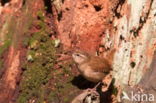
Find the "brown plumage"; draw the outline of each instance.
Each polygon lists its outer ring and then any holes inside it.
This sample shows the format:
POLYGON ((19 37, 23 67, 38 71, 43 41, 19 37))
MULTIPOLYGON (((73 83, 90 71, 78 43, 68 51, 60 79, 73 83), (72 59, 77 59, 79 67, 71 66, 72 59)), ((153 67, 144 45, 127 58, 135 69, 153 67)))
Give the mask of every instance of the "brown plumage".
POLYGON ((99 72, 108 73, 111 69, 112 71, 111 64, 108 62, 109 61, 104 58, 99 57, 95 56, 91 56, 91 58, 88 62, 88 63, 92 68, 94 71, 99 72))
POLYGON ((76 52, 72 54, 73 60, 77 63, 78 67, 79 70, 82 75, 88 80, 94 82, 98 82, 102 80, 103 80, 103 79, 112 69, 112 63, 113 59, 112 61, 113 57, 111 56, 114 56, 115 50, 113 50, 113 52, 112 50, 108 56, 108 58, 104 58, 96 56, 90 55, 88 53, 82 52, 78 51, 80 52, 76 52))

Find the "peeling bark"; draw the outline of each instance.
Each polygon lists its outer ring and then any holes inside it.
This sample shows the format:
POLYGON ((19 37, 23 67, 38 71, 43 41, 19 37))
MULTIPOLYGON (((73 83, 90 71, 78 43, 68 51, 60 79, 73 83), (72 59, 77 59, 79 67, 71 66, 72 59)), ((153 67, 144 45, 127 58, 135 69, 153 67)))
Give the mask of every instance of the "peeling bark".
POLYGON ((120 12, 121 12, 122 16, 119 20, 117 17, 114 21, 114 26, 117 26, 116 37, 116 44, 120 47, 119 50, 116 55, 114 62, 114 76, 116 80, 116 85, 118 84, 123 86, 126 85, 134 86, 138 83, 144 74, 144 73, 149 66, 151 62, 153 53, 155 49, 154 45, 156 40, 155 37, 156 37, 155 32, 156 31, 155 26, 155 20, 154 11, 156 4, 156 2, 152 0, 150 1, 144 0, 136 1, 128 0, 124 5, 120 12), (129 10, 129 14, 127 14, 127 12, 128 11, 124 12, 126 8, 130 8, 129 10), (125 40, 118 39, 122 36, 125 40), (140 21, 142 20, 142 17, 144 21, 140 21))

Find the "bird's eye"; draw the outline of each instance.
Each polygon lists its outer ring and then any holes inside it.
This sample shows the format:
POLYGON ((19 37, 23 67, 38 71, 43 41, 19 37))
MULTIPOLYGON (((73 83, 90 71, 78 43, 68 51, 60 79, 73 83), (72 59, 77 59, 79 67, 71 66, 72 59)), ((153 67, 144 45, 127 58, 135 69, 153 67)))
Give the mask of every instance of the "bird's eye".
POLYGON ((78 54, 76 54, 76 56, 81 56, 78 54))

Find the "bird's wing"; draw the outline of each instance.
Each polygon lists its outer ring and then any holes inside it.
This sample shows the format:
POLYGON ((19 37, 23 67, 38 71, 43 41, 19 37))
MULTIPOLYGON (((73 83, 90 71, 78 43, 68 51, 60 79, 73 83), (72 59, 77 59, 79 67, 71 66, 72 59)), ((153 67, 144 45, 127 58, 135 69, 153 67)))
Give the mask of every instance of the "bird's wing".
POLYGON ((92 58, 89 63, 89 64, 92 68, 94 71, 100 72, 109 73, 112 69, 111 64, 108 62, 109 61, 104 58, 96 57, 97 56, 93 57, 92 58))

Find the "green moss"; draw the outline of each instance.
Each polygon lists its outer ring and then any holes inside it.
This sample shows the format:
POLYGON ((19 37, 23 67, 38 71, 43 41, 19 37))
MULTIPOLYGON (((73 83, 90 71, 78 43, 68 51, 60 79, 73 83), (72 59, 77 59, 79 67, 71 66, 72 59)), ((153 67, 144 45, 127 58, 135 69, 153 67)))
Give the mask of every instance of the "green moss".
POLYGON ((71 101, 70 100, 70 99, 66 97, 62 100, 66 103, 71 101))
MULTIPOLYGON (((71 63, 70 62, 68 63, 62 64, 60 70, 55 70, 53 71, 53 75, 56 75, 52 77, 56 77, 54 82, 53 82, 55 89, 55 90, 51 91, 55 93, 52 95, 48 95, 50 96, 49 99, 51 100, 48 100, 54 102, 57 100, 51 99, 57 97, 58 93, 60 96, 58 98, 64 103, 68 103, 70 102, 72 98, 71 99, 71 95, 74 89, 75 91, 76 87, 73 86, 71 82, 74 77, 72 74, 70 67, 71 63)), ((48 103, 50 103, 49 101, 48 103)))
MULTIPOLYGON (((54 91, 52 91, 48 94, 47 99, 47 103, 53 103, 54 101, 59 101, 58 98, 58 94, 57 96, 58 93, 54 91)), ((59 102, 55 102, 57 103, 59 102)))
POLYGON ((63 73, 67 75, 71 75, 71 69, 69 65, 71 64, 66 64, 64 65, 63 66, 63 73))
POLYGON ((56 62, 56 55, 55 57, 57 46, 58 48, 59 41, 57 41, 51 40, 50 34, 50 30, 44 21, 45 21, 44 13, 40 10, 38 13, 38 20, 36 25, 38 26, 40 30, 39 31, 34 33, 30 36, 26 37, 24 41, 23 40, 24 46, 28 48, 28 51, 26 56, 27 58, 25 62, 23 64, 22 69, 24 70, 20 84, 20 92, 19 96, 17 100, 17 103, 28 103, 28 101, 33 100, 37 103, 43 103, 44 101, 47 103, 55 102, 57 103, 57 100, 59 103, 61 98, 61 102, 68 103, 72 99, 69 94, 71 94, 76 87, 73 86, 71 82, 74 76, 72 74, 70 66, 71 63, 62 64, 61 67, 63 68, 55 69, 53 67, 56 62), (52 80, 52 85, 51 82, 51 78, 52 80))
POLYGON ((114 87, 113 89, 112 87, 112 94, 117 95, 118 91, 118 89, 114 87))
POLYGON ((6 40, 4 44, 0 47, 0 55, 2 55, 2 54, 10 45, 11 44, 11 40, 9 39, 7 40, 6 40))
POLYGON ((29 40, 30 38, 26 36, 25 36, 23 40, 23 45, 26 47, 30 46, 29 45, 29 40))
POLYGON ((23 73, 23 77, 22 80, 20 84, 20 90, 21 92, 18 98, 17 102, 20 103, 27 103, 28 101, 29 100, 33 98, 34 99, 38 102, 36 103, 43 103, 44 99, 45 91, 44 87, 48 82, 51 77, 50 72, 51 68, 52 69, 55 62, 55 54, 56 52, 53 41, 51 39, 48 35, 49 31, 49 30, 45 28, 48 28, 44 22, 44 17, 42 13, 40 11, 38 15, 40 16, 39 22, 44 25, 42 25, 39 32, 34 33, 31 37, 27 38, 24 43, 28 46, 27 59, 27 61, 25 62, 23 67, 22 68, 26 71, 23 73))
POLYGON ((114 94, 116 97, 118 93, 118 88, 114 86, 115 80, 113 77, 110 87, 112 94, 114 94))
POLYGON ((13 17, 7 17, 6 21, 7 19, 7 21, 2 28, 1 30, 0 28, 0 32, 3 34, 5 30, 6 31, 9 31, 5 33, 4 36, 2 36, 2 38, 0 38, 1 40, 3 38, 2 42, 3 42, 3 44, 0 48, 0 57, 2 55, 5 50, 7 50, 10 45, 11 45, 12 41, 12 37, 13 33, 15 30, 14 31, 15 28, 13 24, 16 24, 12 21, 13 17))
MULTIPOLYGON (((3 53, 7 50, 11 43, 11 40, 6 40, 4 44, 0 47, 0 57, 1 57, 3 53)), ((0 70, 3 66, 3 59, 0 59, 0 70)))
POLYGON ((45 15, 43 11, 38 11, 37 14, 38 18, 42 21, 46 20, 45 19, 45 16, 43 15, 45 15))

